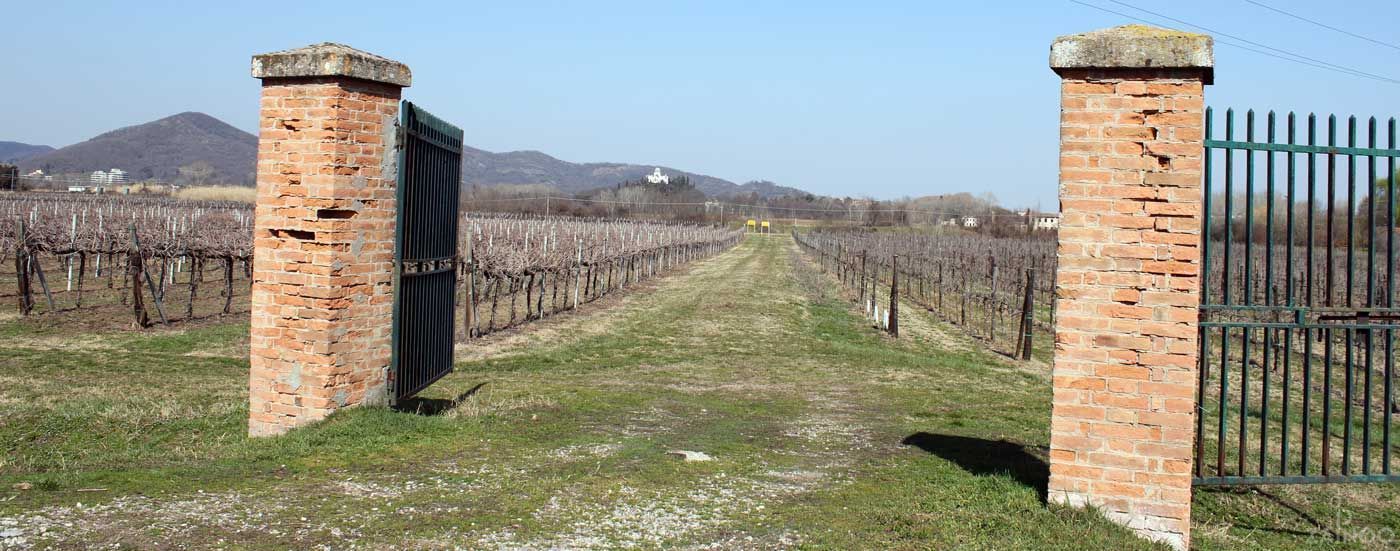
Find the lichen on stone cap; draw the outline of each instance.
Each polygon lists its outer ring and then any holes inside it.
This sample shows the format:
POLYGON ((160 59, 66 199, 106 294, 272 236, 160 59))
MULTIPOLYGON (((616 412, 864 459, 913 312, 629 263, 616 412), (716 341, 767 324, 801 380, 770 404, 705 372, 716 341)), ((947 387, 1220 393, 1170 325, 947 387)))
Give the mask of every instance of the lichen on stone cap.
POLYGON ((1181 69, 1202 69, 1207 85, 1213 80, 1213 40, 1212 36, 1143 25, 1126 25, 1082 34, 1061 36, 1052 43, 1050 55, 1050 67, 1058 72, 1065 69, 1155 68, 1181 69))
POLYGON ((408 67, 402 63, 341 44, 327 42, 300 48, 255 55, 252 59, 252 76, 259 79, 278 78, 296 78, 341 76, 407 87, 411 85, 411 73, 408 67))

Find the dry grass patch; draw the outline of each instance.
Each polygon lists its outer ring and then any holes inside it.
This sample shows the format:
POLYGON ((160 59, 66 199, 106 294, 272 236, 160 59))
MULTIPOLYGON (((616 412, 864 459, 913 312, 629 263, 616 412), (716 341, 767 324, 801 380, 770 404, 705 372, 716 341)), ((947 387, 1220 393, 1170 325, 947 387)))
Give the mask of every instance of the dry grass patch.
POLYGON ((173 195, 178 199, 197 201, 230 201, 247 203, 251 204, 256 202, 256 188, 237 186, 198 186, 182 188, 173 195))
POLYGON ((51 350, 60 349, 70 351, 93 351, 114 350, 118 348, 110 338, 102 335, 82 334, 78 335, 18 335, 7 337, 6 346, 10 348, 37 350, 51 350))

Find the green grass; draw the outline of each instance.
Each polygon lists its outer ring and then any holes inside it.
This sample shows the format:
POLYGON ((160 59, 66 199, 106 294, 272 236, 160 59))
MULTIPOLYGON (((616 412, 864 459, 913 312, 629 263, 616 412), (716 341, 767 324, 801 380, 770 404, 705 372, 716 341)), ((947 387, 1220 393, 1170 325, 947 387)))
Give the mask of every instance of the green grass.
MULTIPOLYGON (((327 547, 478 548, 482 547, 655 548, 713 545, 724 548, 1099 548, 1128 549, 1153 547, 1093 513, 1043 504, 1050 389, 1045 364, 1021 365, 984 351, 957 331, 910 307, 901 322, 905 337, 894 341, 870 328, 827 278, 806 269, 789 237, 753 236, 737 249, 629 296, 611 308, 561 316, 520 333, 467 345, 456 372, 428 389, 424 405, 453 405, 433 416, 370 408, 351 409, 280 438, 246 439, 246 322, 148 334, 120 332, 82 337, 31 322, 0 321, 0 531, 13 519, 37 547, 123 545, 142 549, 177 540, 190 546, 264 549, 327 547), (704 451, 715 461, 688 464, 666 454, 676 449, 704 451), (53 524, 41 537, 35 526, 53 524)), ((1395 490, 1382 486, 1283 489, 1272 494, 1203 492, 1196 499, 1196 545, 1206 548, 1250 547, 1363 548, 1354 541, 1337 541, 1328 530, 1351 535, 1400 527, 1395 490), (1349 524, 1332 522, 1341 510, 1349 524)))

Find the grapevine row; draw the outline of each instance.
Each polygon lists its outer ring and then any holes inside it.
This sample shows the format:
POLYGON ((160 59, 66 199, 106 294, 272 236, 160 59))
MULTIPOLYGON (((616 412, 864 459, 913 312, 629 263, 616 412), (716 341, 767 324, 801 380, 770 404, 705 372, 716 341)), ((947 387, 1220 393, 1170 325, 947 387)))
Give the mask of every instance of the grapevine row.
POLYGON ((739 243, 744 233, 706 226, 627 221, 489 214, 468 214, 460 225, 459 253, 466 261, 459 264, 459 304, 463 304, 458 337, 474 337, 537 320, 597 299, 616 290, 656 276, 677 265, 717 254, 739 243))
MULTIPOLYGON (((41 194, 0 194, 0 298, 15 299, 22 314, 107 306, 129 306, 136 323, 144 327, 159 321, 196 318, 196 314, 231 314, 236 298, 247 299, 253 262, 252 207, 241 203, 179 201, 167 198, 41 194), (199 294, 212 285, 221 288, 214 306, 199 306, 214 297, 199 294)), ((616 220, 464 213, 459 224, 459 304, 463 304, 460 337, 478 336, 538 319, 592 300, 681 263, 717 253, 737 243, 743 233, 704 226, 616 220)))
POLYGON ((854 231, 817 231, 794 234, 797 242, 817 258, 821 266, 834 272, 840 281, 881 325, 897 325, 897 318, 880 312, 888 309, 890 291, 897 291, 897 298, 915 304, 987 343, 990 348, 1013 356, 1028 358, 1033 332, 1048 333, 1053 326, 1054 307, 1053 290, 1056 260, 1054 239, 1042 237, 1002 238, 959 232, 924 234, 854 231))

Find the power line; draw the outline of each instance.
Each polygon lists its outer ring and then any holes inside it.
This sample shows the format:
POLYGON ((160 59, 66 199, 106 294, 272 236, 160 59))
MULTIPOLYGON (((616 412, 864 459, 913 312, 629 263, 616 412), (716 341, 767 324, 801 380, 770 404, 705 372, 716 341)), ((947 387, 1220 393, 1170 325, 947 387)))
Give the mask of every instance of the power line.
POLYGON ((1400 84, 1400 80, 1393 79, 1385 76, 1369 73, 1356 69, 1332 63, 1270 46, 1244 38, 1226 33, 1139 7, 1117 0, 1109 0, 1110 2, 1188 26, 1197 28, 1207 32, 1226 37, 1241 42, 1297 58, 1333 67, 1337 69, 1354 73, 1358 75, 1396 84, 1400 84))
POLYGON ((1296 14, 1253 0, 1246 0, 1247 2, 1268 10, 1296 19, 1355 38, 1400 51, 1400 45, 1382 41, 1348 31, 1296 14))
MULTIPOLYGON (((1353 76, 1371 79, 1392 84, 1400 84, 1400 80, 1393 79, 1325 62, 1314 62, 1309 58, 1284 51, 1289 57, 1243 45, 1234 43, 1216 36, 1214 38, 1217 43, 1278 59, 1316 68, 1353 76)), ((1140 22, 1167 28, 1174 28, 1162 23, 1078 0, 1069 0, 1073 3, 1140 22)), ((1169 17, 1159 16, 1226 37, 1234 39, 1232 35, 1225 34, 1169 17)), ((1131 6, 1127 6, 1149 13, 1154 13, 1131 6)), ((1244 39, 1236 39, 1247 42, 1254 43, 1244 39)))
MULTIPOLYGON (((1342 70, 1327 66, 1284 56, 1234 43, 1215 37, 1215 41, 1220 44, 1237 48, 1282 60, 1301 64, 1352 76, 1368 77, 1357 72, 1342 70)), ((1111 9, 1092 4, 1078 0, 1070 0, 1071 2, 1105 12, 1152 25, 1179 30, 1165 24, 1111 9)))

